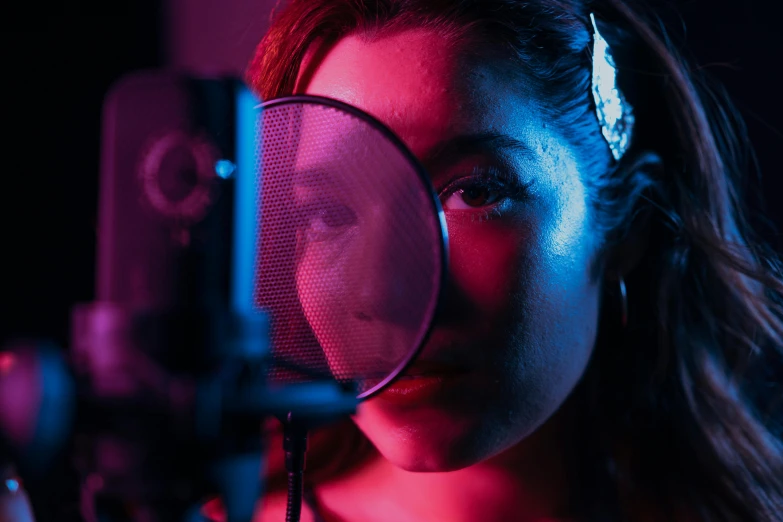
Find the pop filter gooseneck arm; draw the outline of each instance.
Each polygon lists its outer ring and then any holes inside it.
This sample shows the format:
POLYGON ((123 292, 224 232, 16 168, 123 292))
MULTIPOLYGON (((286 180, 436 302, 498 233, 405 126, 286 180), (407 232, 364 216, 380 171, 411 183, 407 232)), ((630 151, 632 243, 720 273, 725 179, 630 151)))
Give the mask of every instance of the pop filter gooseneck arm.
POLYGON ((289 413, 284 421, 283 447, 285 454, 285 463, 287 474, 287 493, 286 522, 299 522, 301 513, 304 475, 306 460, 308 429, 303 423, 295 419, 293 413, 289 413))

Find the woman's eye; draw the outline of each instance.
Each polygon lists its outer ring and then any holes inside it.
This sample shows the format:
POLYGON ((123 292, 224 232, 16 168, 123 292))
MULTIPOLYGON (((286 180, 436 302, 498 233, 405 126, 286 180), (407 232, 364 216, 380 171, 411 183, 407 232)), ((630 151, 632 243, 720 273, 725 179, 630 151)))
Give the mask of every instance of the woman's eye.
POLYGON ((344 205, 334 203, 314 202, 299 207, 299 227, 306 235, 309 241, 318 242, 337 238, 350 228, 357 224, 359 218, 352 209, 344 205))
POLYGON ((357 217, 353 210, 343 205, 329 205, 318 210, 314 215, 313 220, 323 224, 326 228, 339 228, 354 225, 357 221, 357 217))
POLYGON ((450 194, 443 202, 443 208, 449 210, 467 210, 480 208, 495 204, 503 198, 501 191, 496 188, 479 185, 475 185, 458 189, 450 194))

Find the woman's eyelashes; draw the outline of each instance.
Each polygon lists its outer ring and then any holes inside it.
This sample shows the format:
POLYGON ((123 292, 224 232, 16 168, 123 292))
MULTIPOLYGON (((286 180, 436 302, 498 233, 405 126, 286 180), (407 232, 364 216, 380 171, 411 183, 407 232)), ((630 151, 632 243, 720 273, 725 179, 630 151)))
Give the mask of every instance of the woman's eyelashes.
POLYGON ((522 201, 529 197, 529 189, 532 183, 523 184, 495 167, 474 167, 471 174, 457 179, 449 183, 441 190, 439 195, 444 211, 456 213, 473 221, 484 221, 501 216, 508 203, 522 201))
POLYGON ((305 203, 299 203, 296 208, 298 221, 298 228, 306 232, 307 239, 312 242, 318 242, 336 239, 348 229, 358 224, 358 216, 352 208, 338 202, 324 199, 316 199, 305 203))

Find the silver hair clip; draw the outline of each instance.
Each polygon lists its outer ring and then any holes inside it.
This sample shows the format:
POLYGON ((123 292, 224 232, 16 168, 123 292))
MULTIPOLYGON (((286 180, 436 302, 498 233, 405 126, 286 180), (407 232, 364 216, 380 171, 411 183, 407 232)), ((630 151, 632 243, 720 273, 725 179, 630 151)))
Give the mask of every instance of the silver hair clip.
POLYGON ((603 135, 607 142, 616 161, 620 160, 630 146, 635 119, 632 108, 625 99, 617 84, 616 78, 617 74, 615 64, 608 44, 598 30, 594 14, 590 13, 590 18, 594 29, 593 48, 592 92, 596 107, 596 111, 603 135))

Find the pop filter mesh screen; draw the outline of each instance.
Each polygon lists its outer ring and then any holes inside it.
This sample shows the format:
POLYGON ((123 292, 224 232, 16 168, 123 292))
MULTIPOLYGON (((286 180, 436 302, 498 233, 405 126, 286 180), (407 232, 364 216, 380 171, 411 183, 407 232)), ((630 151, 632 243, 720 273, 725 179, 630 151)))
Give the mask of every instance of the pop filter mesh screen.
POLYGON ((358 386, 360 399, 379 391, 405 367, 421 348, 434 317, 445 268, 446 240, 442 212, 430 184, 414 157, 392 133, 367 114, 335 101, 318 102, 315 97, 292 97, 260 105, 257 132, 259 150, 256 181, 258 200, 257 254, 254 301, 271 315, 272 364, 268 375, 271 382, 292 383, 328 378, 358 386))

